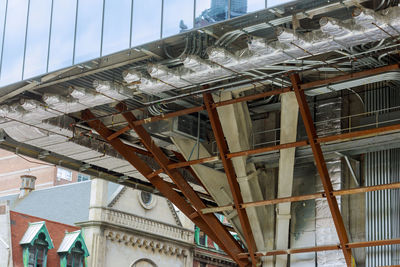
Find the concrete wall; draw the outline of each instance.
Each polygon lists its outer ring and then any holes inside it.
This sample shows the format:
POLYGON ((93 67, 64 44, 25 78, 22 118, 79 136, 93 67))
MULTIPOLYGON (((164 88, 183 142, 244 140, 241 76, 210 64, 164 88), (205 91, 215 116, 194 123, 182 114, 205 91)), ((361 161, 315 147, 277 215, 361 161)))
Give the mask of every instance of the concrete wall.
MULTIPOLYGON (((152 208, 145 208, 140 202, 140 195, 141 191, 128 188, 121 196, 119 200, 111 207, 117 210, 130 213, 134 213, 135 215, 145 217, 145 218, 154 220, 161 221, 168 224, 176 225, 176 221, 171 212, 170 208, 167 203, 166 199, 160 196, 152 195, 153 201, 151 204, 152 208)), ((190 229, 193 230, 194 228, 190 229)))
POLYGON ((9 207, 7 203, 7 202, 0 202, 0 266, 5 267, 13 267, 12 256, 11 236, 10 219, 9 207))

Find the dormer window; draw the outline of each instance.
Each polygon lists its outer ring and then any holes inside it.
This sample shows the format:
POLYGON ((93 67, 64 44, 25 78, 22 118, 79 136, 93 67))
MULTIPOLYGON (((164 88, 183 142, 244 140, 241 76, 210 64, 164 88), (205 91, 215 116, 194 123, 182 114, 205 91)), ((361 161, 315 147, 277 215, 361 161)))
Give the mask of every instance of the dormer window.
POLYGON ((84 252, 82 248, 82 244, 78 241, 79 242, 76 242, 74 247, 71 249, 71 253, 67 256, 67 267, 82 267, 83 265, 84 256, 84 252))
POLYGON ((89 254, 82 235, 80 230, 70 233, 66 233, 64 238, 57 252, 60 256, 60 267, 83 267, 84 265, 85 258, 89 256, 89 254))
POLYGON ((23 262, 24 266, 31 267, 47 267, 47 254, 48 250, 53 248, 53 244, 50 237, 44 222, 37 222, 35 223, 29 223, 29 226, 19 244, 23 247, 23 262))
POLYGON ((45 235, 42 233, 40 233, 33 246, 28 247, 29 255, 29 260, 28 267, 42 267, 46 266, 47 251, 48 243, 45 239, 46 239, 45 235))

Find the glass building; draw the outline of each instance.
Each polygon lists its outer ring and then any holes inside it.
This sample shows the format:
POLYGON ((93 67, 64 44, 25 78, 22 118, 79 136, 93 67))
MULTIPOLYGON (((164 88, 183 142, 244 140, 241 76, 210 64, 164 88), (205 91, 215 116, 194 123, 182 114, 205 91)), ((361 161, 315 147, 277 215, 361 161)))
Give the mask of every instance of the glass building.
POLYGON ((121 51, 207 25, 229 19, 289 1, 263 0, 0 0, 0 86, 4 86, 18 81, 30 79, 40 75, 121 51))

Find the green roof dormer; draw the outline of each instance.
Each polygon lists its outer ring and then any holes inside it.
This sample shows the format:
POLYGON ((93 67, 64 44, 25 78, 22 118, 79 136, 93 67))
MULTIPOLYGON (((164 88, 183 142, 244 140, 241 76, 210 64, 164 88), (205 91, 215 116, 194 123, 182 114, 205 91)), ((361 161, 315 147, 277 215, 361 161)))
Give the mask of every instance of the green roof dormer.
POLYGON ((40 266, 47 267, 47 251, 54 248, 54 246, 44 221, 38 222, 30 223, 19 244, 23 247, 23 262, 24 266, 40 266))
POLYGON ((66 233, 63 240, 58 248, 57 252, 60 256, 60 267, 64 267, 68 266, 79 267, 83 266, 83 263, 89 255, 81 230, 70 232, 71 233, 66 233))
POLYGON ((47 246, 46 244, 47 249, 52 249, 55 247, 54 246, 44 221, 39 222, 29 223, 28 229, 26 231, 20 242, 20 246, 24 246, 28 245, 33 246, 35 245, 35 241, 41 240, 47 242, 47 246), (41 237, 43 238, 39 238, 39 234, 41 237))

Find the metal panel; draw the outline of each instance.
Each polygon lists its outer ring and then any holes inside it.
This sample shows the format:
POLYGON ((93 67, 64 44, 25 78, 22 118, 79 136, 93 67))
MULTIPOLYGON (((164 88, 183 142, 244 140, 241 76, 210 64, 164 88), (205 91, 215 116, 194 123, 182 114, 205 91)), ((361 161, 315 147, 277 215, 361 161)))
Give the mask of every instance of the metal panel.
MULTIPOLYGON (((366 240, 387 239, 399 237, 400 233, 400 222, 399 218, 400 200, 400 189, 371 192, 366 194, 366 240)), ((399 165, 400 153, 400 149, 393 149, 375 152, 367 153, 365 157, 365 180, 366 186, 378 185, 380 184, 396 182, 400 180, 400 169, 399 165)), ((382 82, 366 85, 367 89, 365 103, 366 107, 366 111, 372 111, 384 109, 399 105, 400 101, 397 88, 392 88, 386 85, 386 83, 382 82)), ((366 266, 381 266, 400 264, 400 254, 398 245, 391 246, 371 247, 366 249, 366 266)))
POLYGON ((36 223, 30 223, 28 227, 28 228, 24 234, 24 235, 20 241, 20 244, 30 244, 36 236, 41 229, 45 226, 45 222, 38 222, 36 223))

